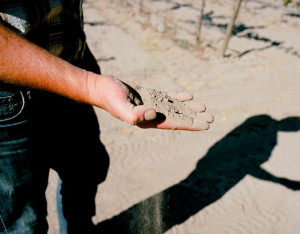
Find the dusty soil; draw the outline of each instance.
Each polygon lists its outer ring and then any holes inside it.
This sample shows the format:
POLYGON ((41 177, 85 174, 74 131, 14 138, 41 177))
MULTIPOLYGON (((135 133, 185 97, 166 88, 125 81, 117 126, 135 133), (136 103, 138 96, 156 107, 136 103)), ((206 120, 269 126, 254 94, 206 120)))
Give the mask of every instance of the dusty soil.
MULTIPOLYGON (((220 58, 219 53, 232 10, 232 1, 206 0, 200 44, 195 41, 195 36, 201 1, 192 0, 186 1, 145 1, 141 12, 138 1, 105 1, 89 0, 84 3, 85 28, 89 44, 102 69, 103 74, 113 75, 123 80, 166 92, 187 91, 193 93, 195 99, 205 104, 208 112, 214 113, 215 120, 208 132, 167 131, 150 129, 146 130, 131 126, 115 119, 100 109, 96 108, 101 130, 101 138, 110 156, 110 167, 106 181, 99 186, 96 199, 97 211, 94 221, 112 228, 127 222, 133 233, 159 233, 218 234, 229 233, 294 234, 300 232, 299 214, 300 210, 300 128, 299 124, 300 110, 300 12, 292 6, 283 8, 280 0, 244 0, 225 58, 220 58)), ((47 191, 50 233, 59 233, 55 207, 57 175, 52 170, 47 191)))
POLYGON ((162 114, 166 118, 177 123, 182 124, 185 126, 193 127, 192 126, 195 118, 197 114, 194 110, 191 109, 184 103, 176 99, 171 97, 165 92, 159 91, 154 89, 150 89, 143 87, 139 85, 135 85, 133 88, 137 91, 141 98, 144 105, 151 107, 155 109, 157 113, 162 114))

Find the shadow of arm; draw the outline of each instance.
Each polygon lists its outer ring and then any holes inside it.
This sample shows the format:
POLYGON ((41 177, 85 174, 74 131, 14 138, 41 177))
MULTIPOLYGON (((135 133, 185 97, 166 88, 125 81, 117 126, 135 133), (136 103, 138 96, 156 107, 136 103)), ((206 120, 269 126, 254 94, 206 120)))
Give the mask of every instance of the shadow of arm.
POLYGON ((277 177, 260 167, 260 168, 253 172, 249 173, 256 178, 280 184, 290 189, 295 190, 300 190, 300 182, 287 179, 288 178, 277 177))

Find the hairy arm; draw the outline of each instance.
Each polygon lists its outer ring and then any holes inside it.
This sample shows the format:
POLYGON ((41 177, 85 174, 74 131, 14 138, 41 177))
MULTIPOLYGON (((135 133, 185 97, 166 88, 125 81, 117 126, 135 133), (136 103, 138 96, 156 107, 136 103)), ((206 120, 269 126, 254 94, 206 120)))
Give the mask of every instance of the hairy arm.
POLYGON ((16 34, 4 26, 0 24, 0 78, 3 82, 40 89, 60 94, 79 101, 85 102, 89 102, 87 94, 88 90, 87 83, 88 72, 82 69, 78 68, 59 58, 51 54, 45 50, 26 40, 16 34))
POLYGON ((156 114, 154 110, 147 108, 134 108, 139 104, 139 100, 132 96, 125 84, 111 76, 98 75, 79 68, 53 55, 47 51, 19 36, 4 26, 0 24, 0 79, 6 83, 29 87, 44 90, 62 95, 77 101, 95 105, 109 112, 115 117, 131 124, 135 124, 155 118, 156 114))
MULTIPOLYGON (((195 126, 187 126, 170 121, 167 119, 162 122, 153 121, 156 117, 156 111, 150 107, 144 106, 140 98, 135 93, 130 86, 112 76, 100 75, 79 68, 53 55, 47 51, 19 36, 4 26, 0 24, 0 80, 7 83, 39 89, 55 93, 82 102, 97 106, 105 110, 115 117, 130 124, 146 128, 150 127, 155 128, 171 129, 194 130, 203 130, 208 129, 209 123, 213 120, 211 115, 202 115, 195 126), (150 124, 143 125, 147 122, 150 124)), ((205 111, 204 108, 201 112, 205 111)))

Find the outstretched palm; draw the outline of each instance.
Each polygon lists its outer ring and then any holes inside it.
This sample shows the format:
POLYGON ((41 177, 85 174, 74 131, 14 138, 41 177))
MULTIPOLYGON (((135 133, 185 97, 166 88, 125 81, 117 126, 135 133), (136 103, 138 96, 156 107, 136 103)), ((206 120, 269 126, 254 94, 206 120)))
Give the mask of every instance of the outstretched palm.
MULTIPOLYGON (((96 104, 96 105, 105 110, 115 117, 132 125, 136 125, 142 128, 148 128, 171 129, 197 131, 209 129, 209 123, 213 122, 213 117, 209 114, 205 112, 205 106, 201 104, 194 104, 189 106, 198 113, 196 119, 191 126, 179 122, 175 122, 167 118, 161 117, 153 108, 143 105, 143 103, 137 92, 129 85, 111 76, 101 76, 96 80, 92 94, 96 104)), ((191 94, 172 94, 173 97, 181 101, 188 101, 192 99, 191 94)))

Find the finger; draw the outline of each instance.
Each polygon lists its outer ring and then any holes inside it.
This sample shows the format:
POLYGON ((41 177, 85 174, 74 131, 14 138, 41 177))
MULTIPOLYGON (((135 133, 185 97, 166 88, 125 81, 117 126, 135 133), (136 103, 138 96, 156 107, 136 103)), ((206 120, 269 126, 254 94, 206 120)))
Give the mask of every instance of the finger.
POLYGON ((157 128, 164 129, 182 130, 195 131, 201 131, 209 129, 210 126, 208 122, 202 119, 196 118, 195 118, 192 123, 188 123, 183 121, 177 121, 175 122, 167 120, 163 122, 157 124, 157 128))
POLYGON ((192 129, 195 131, 199 131, 208 130, 210 126, 210 124, 206 121, 202 119, 198 118, 195 118, 192 124, 192 129))
POLYGON ((134 83, 134 82, 126 80, 127 81, 122 81, 122 82, 131 87, 134 88, 137 84, 134 83))
POLYGON ((141 98, 139 94, 135 89, 130 86, 127 85, 129 84, 123 83, 128 86, 127 87, 127 89, 129 89, 128 95, 131 101, 134 105, 143 105, 142 99, 141 98))
POLYGON ((190 102, 185 104, 187 105, 187 106, 196 112, 205 112, 206 110, 206 106, 200 103, 194 102, 190 102))
POLYGON ((165 116, 162 116, 162 118, 159 118, 159 114, 158 112, 157 118, 153 121, 146 122, 141 124, 138 124, 139 127, 144 128, 154 128, 172 130, 180 130, 197 131, 201 131, 209 129, 210 125, 207 121, 203 120, 204 119, 195 118, 192 123, 188 123, 185 121, 181 121, 175 120, 177 121, 170 120, 165 118, 165 116))
POLYGON ((142 105, 138 105, 140 106, 135 106, 134 105, 133 110, 139 117, 139 121, 136 123, 142 123, 148 121, 154 120, 156 118, 157 114, 155 110, 153 108, 142 105))
POLYGON ((128 100, 124 103, 118 103, 118 105, 117 109, 113 115, 115 117, 132 125, 136 125, 136 124, 155 119, 156 116, 156 112, 153 108, 144 106, 145 105, 137 105, 139 106, 134 105, 130 99, 128 97, 128 100))
POLYGON ((126 118, 125 121, 132 125, 135 125, 143 123, 149 121, 154 120, 156 117, 156 111, 152 108, 141 105, 136 106, 130 103, 128 105, 128 109, 126 110, 125 117, 126 118))
POLYGON ((132 104, 137 105, 142 105, 142 101, 138 93, 130 87, 126 87, 127 90, 128 88, 128 95, 127 93, 128 98, 132 104))
POLYGON ((201 113, 197 113, 197 117, 195 117, 206 121, 209 123, 212 123, 214 121, 214 117, 210 114, 205 112, 201 113))
POLYGON ((134 103, 132 104, 138 105, 142 105, 143 103, 141 99, 139 97, 135 96, 133 98, 134 103))
POLYGON ((169 96, 176 99, 180 101, 188 101, 193 99, 193 95, 191 93, 187 92, 182 92, 174 93, 176 92, 171 92, 167 94, 169 95, 169 96))

